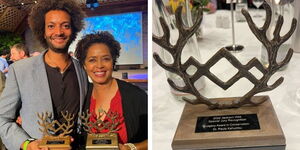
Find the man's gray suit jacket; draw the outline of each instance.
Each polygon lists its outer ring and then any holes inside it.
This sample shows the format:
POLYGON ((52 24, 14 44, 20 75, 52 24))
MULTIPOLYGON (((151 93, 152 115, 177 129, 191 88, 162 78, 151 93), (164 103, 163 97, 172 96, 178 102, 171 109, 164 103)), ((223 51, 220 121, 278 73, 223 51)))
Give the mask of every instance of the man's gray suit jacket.
MULTIPOLYGON (((5 87, 0 99, 0 132, 1 138, 6 147, 10 150, 19 150, 21 145, 25 140, 29 138, 34 138, 39 139, 42 137, 42 133, 39 130, 40 127, 37 122, 38 120, 37 113, 47 112, 51 112, 53 115, 53 107, 51 97, 45 65, 43 58, 45 53, 44 52, 38 56, 25 59, 16 62, 10 66, 6 82, 5 87), (19 127, 15 122, 17 111, 20 111, 20 115, 22 119, 22 127, 19 127)), ((87 78, 85 73, 83 69, 79 63, 76 59, 72 58, 73 63, 75 67, 79 85, 80 89, 80 111, 81 113, 87 89, 87 78)))

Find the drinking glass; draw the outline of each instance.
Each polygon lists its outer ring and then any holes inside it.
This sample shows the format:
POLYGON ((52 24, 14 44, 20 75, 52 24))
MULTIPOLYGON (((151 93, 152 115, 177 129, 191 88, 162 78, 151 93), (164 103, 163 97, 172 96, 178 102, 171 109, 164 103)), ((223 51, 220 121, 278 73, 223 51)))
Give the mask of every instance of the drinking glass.
MULTIPOLYGON (((193 24, 191 12, 190 7, 190 0, 183 0, 176 6, 170 4, 163 0, 154 0, 152 9, 153 17, 153 33, 158 36, 163 36, 163 31, 160 24, 159 17, 163 17, 165 20, 168 27, 170 31, 170 44, 174 44, 178 41, 179 34, 178 30, 176 26, 175 15, 175 10, 179 5, 183 6, 183 10, 181 15, 183 23, 187 27, 191 27, 193 24)), ((197 39, 194 34, 188 41, 184 47, 181 58, 181 62, 184 63, 192 56, 196 59, 201 62, 201 57, 198 44, 197 39)), ((183 87, 185 84, 182 78, 176 74, 166 71, 166 76, 170 79, 178 86, 183 87)), ((165 50, 161 50, 159 54, 165 63, 169 64, 173 62, 173 58, 170 53, 165 50)), ((187 97, 191 96, 191 94, 177 91, 171 87, 171 93, 180 101, 182 96, 187 97)), ((203 89, 205 85, 204 84, 204 78, 200 78, 195 84, 195 87, 199 90, 203 89)), ((186 71, 191 74, 195 73, 198 69, 195 67, 189 67, 186 71)), ((155 44, 156 48, 159 48, 159 46, 155 44)))
POLYGON ((253 0, 253 3, 256 8, 257 8, 257 14, 252 17, 262 17, 258 12, 259 11, 259 7, 263 4, 264 0, 253 0))

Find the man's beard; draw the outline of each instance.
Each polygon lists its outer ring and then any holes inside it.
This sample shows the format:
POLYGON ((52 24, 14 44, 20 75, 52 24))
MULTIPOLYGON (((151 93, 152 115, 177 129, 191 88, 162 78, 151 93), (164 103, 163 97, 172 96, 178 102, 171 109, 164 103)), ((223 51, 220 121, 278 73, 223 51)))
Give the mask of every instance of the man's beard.
POLYGON ((67 53, 68 51, 68 49, 70 45, 73 40, 72 39, 72 35, 71 37, 67 42, 64 47, 60 48, 56 47, 50 42, 51 40, 51 38, 50 37, 46 37, 46 41, 48 45, 49 49, 50 49, 57 53, 67 53))

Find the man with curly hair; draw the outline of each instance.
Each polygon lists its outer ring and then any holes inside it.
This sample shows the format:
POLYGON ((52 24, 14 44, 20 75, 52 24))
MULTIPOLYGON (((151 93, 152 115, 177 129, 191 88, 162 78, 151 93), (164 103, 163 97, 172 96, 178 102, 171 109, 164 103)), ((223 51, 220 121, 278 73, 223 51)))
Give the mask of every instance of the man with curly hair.
MULTIPOLYGON (((37 4, 33 6, 32 10, 29 16, 29 24, 34 34, 46 50, 38 56, 25 59, 16 62, 10 67, 6 83, 6 87, 3 92, 0 99, 0 134, 3 141, 7 148, 11 150, 25 149, 30 150, 38 150, 40 140, 43 136, 39 129, 37 113, 51 112, 54 116, 54 119, 63 122, 63 117, 60 112, 68 112, 74 114, 76 119, 79 112, 81 112, 87 88, 87 78, 85 73, 78 61, 68 55, 68 49, 70 44, 76 38, 77 34, 83 27, 83 22, 84 14, 79 5, 74 0, 40 0, 37 4), (22 120, 21 127, 15 123, 18 111, 22 120)), ((72 135, 76 141, 77 129, 79 120, 75 119, 75 124, 72 135)), ((79 147, 71 145, 75 148, 79 147)))

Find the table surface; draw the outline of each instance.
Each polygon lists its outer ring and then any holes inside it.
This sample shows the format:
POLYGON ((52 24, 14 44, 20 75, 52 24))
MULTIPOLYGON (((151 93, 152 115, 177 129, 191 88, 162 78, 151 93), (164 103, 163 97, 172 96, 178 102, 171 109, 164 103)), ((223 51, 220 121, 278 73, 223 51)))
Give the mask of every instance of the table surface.
MULTIPOLYGON (((273 104, 275 110, 286 138, 286 150, 298 150, 300 146, 300 96, 297 99, 296 92, 300 87, 300 79, 299 81, 300 72, 299 68, 300 62, 300 53, 294 53, 293 57, 288 65, 284 70, 280 71, 273 75, 269 83, 271 84, 280 77, 284 76, 284 82, 277 88, 272 91, 259 94, 262 95, 269 95, 273 104)), ((153 77, 152 75, 153 87, 153 133, 153 149, 157 149, 170 150, 173 137, 175 133, 185 102, 178 100, 171 94, 169 86, 166 80, 166 75, 162 68, 153 60, 153 77)), ((216 16, 221 15, 226 15, 230 16, 230 11, 218 11, 214 14, 205 15, 202 25, 203 25, 204 34, 202 39, 197 41, 201 55, 201 63, 205 62, 210 58, 222 47, 232 44, 231 28, 228 29, 216 28, 216 16)), ((250 30, 246 22, 235 22, 236 32, 236 43, 244 46, 245 48, 242 52, 232 53, 244 64, 254 57, 261 59, 261 44, 256 38, 250 30)), ((246 79, 242 79, 226 91, 224 91, 206 78, 204 84, 205 86, 201 93, 208 97, 224 97, 241 96, 254 86, 246 79)), ((226 61, 222 61, 213 68, 215 75, 221 78, 227 79, 234 74, 235 68, 230 66, 226 61)), ((285 34, 290 25, 289 18, 283 25, 284 30, 280 33, 285 34)), ((262 18, 254 18, 254 20, 260 27, 264 21, 262 18)), ((160 50, 154 43, 153 50, 154 51, 160 50)), ((256 12, 250 11, 251 16, 256 12)), ((258 75, 260 74, 254 71, 253 74, 258 75)), ((264 15, 264 11, 258 12, 264 15)))

